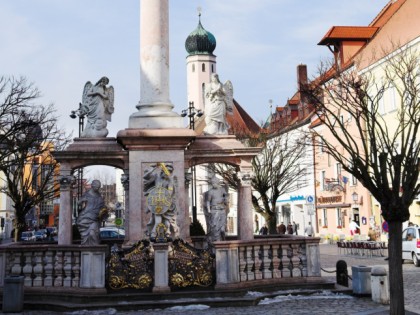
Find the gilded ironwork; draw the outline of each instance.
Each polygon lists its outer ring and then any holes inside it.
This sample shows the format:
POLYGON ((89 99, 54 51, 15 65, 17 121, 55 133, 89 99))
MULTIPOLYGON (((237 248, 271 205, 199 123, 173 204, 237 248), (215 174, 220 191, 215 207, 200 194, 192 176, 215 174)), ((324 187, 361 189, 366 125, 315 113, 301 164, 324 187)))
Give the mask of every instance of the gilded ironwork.
POLYGON ((108 264, 108 276, 107 283, 110 288, 115 290, 127 288, 142 289, 148 289, 152 287, 153 281, 154 263, 151 251, 150 242, 146 240, 143 240, 138 242, 129 249, 120 250, 118 249, 112 249, 108 264))
POLYGON ((197 249, 179 238, 173 241, 172 248, 169 259, 169 286, 181 288, 191 286, 201 286, 206 287, 212 285, 214 282, 214 268, 213 266, 215 258, 210 249, 197 249))

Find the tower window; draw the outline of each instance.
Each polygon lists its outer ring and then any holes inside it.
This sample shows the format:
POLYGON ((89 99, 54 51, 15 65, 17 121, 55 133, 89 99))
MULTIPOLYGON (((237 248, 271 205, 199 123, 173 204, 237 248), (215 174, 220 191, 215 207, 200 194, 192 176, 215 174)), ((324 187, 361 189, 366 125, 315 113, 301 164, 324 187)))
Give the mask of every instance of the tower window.
POLYGON ((205 63, 203 63, 202 66, 202 72, 203 72, 207 71, 205 69, 205 63))
POLYGON ((214 73, 214 65, 212 63, 211 68, 212 73, 214 73))
POLYGON ((195 64, 192 64, 192 72, 195 72, 195 64))

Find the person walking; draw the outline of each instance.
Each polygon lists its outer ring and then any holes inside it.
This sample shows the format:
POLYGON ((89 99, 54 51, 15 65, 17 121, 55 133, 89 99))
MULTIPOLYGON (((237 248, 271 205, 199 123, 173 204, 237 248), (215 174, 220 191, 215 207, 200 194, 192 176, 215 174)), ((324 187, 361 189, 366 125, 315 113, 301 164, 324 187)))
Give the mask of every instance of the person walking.
POLYGON ((289 234, 293 234, 294 230, 293 232, 293 227, 291 223, 289 223, 287 227, 287 233, 289 234))
POLYGON ((298 235, 298 227, 296 223, 295 222, 294 220, 293 223, 293 234, 298 235))
POLYGON ((286 232, 286 227, 282 221, 281 223, 277 228, 278 235, 279 234, 285 234, 286 232))
POLYGON ((309 222, 304 231, 304 232, 307 236, 312 237, 314 234, 314 230, 311 224, 311 222, 309 222))
POLYGON ((259 235, 267 235, 268 233, 268 228, 266 224, 264 224, 261 228, 259 232, 259 235))

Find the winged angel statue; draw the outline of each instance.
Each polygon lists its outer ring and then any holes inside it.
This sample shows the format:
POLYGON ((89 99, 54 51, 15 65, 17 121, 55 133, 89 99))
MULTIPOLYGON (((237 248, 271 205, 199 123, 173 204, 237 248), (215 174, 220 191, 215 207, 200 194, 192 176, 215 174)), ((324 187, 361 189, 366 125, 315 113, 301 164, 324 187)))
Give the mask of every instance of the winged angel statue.
POLYGON ((230 80, 223 84, 221 83, 217 74, 212 74, 211 81, 205 90, 205 118, 206 126, 203 132, 208 135, 219 135, 228 134, 229 125, 226 120, 226 113, 233 114, 233 86, 230 80))
POLYGON ((94 86, 89 80, 84 86, 82 102, 80 105, 80 114, 87 117, 87 122, 81 136, 85 138, 100 137, 106 137, 108 134, 107 121, 111 121, 111 116, 114 111, 114 89, 112 86, 106 87, 110 80, 106 77, 102 77, 94 86))

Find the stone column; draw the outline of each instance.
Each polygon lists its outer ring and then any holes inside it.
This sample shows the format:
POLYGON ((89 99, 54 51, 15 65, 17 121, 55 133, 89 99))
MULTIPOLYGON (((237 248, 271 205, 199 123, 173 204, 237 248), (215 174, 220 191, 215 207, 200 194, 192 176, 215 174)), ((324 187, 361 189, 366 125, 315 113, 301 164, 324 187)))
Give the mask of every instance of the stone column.
POLYGON ((172 111, 173 107, 169 97, 169 15, 168 0, 141 0, 140 7, 140 100, 136 107, 139 111, 130 116, 129 125, 130 128, 183 128, 183 118, 172 111), (160 117, 160 119, 150 119, 150 117, 160 117))
POLYGON ((68 245, 72 244, 72 216, 71 193, 71 185, 74 184, 75 179, 74 176, 70 175, 70 171, 66 170, 62 164, 60 183, 60 209, 59 216, 58 239, 58 245, 68 245))
POLYGON ((252 172, 248 168, 245 172, 241 170, 240 177, 241 181, 241 185, 238 191, 238 240, 254 240, 253 231, 253 214, 252 197, 251 182, 252 172))
POLYGON ((124 226, 125 230, 126 240, 128 239, 129 231, 129 227, 128 220, 126 220, 130 217, 129 196, 129 172, 128 170, 124 170, 124 172, 121 177, 121 181, 124 191, 125 197, 124 204, 124 226))
POLYGON ((154 283, 153 292, 170 292, 169 282, 168 265, 168 243, 155 243, 153 245, 155 258, 154 256, 154 271, 155 279, 154 283))

